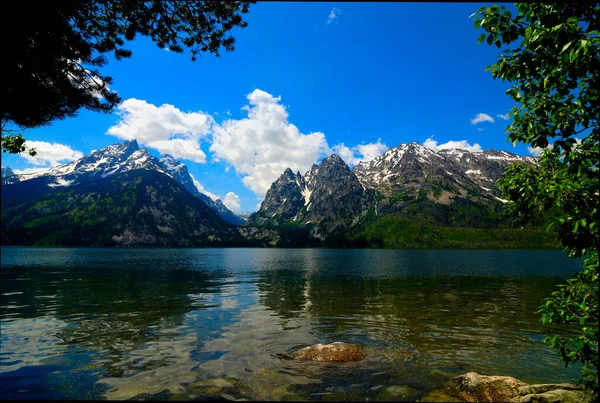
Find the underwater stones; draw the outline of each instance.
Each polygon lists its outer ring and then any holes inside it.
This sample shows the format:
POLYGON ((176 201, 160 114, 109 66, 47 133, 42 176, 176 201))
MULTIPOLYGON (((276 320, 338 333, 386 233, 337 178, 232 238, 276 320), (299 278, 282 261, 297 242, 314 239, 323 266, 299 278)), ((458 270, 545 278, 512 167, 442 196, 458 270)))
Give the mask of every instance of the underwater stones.
POLYGON ((318 344, 300 349, 292 354, 293 358, 298 360, 311 361, 338 362, 361 361, 365 356, 364 349, 358 345, 339 342, 335 342, 330 344, 318 344))
POLYGON ((407 386, 395 386, 389 386, 381 389, 377 396, 378 400, 383 401, 407 401, 414 400, 418 392, 414 388, 407 386))
POLYGON ((462 400, 453 395, 448 393, 448 391, 440 389, 435 389, 428 392, 420 398, 419 402, 461 402, 462 400))
POLYGON ((247 395, 247 391, 242 382, 234 379, 229 379, 215 378, 192 383, 187 386, 189 390, 201 397, 210 397, 215 398, 220 397, 227 400, 236 399, 232 397, 234 396, 247 395))

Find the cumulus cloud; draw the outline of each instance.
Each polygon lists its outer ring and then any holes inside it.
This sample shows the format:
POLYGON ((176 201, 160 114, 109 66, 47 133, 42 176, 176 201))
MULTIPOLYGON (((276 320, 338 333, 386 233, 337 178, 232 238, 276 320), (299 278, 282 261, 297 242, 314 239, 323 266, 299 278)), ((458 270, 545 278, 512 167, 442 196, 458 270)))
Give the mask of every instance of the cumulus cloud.
POLYGON ((472 152, 479 152, 483 151, 482 147, 478 143, 472 144, 474 145, 469 144, 467 140, 453 141, 449 141, 442 144, 438 144, 438 142, 431 137, 423 141, 422 145, 435 151, 446 149, 460 149, 472 152))
POLYGON ((502 119, 505 120, 509 120, 510 116, 510 114, 508 113, 504 114, 498 114, 496 115, 497 117, 502 119))
POLYGON ((327 23, 328 25, 332 23, 334 20, 338 19, 342 12, 341 10, 336 7, 333 7, 328 16, 327 23))
POLYGON ((223 160, 234 168, 238 174, 243 175, 242 182, 259 197, 263 197, 273 181, 288 167, 295 171, 305 172, 320 157, 330 152, 324 134, 320 132, 302 134, 297 127, 289 122, 287 109, 280 103, 281 99, 259 89, 255 90, 246 96, 250 104, 243 108, 248 114, 247 118, 226 120, 219 125, 215 125, 210 148, 214 160, 223 160))
POLYGON ((482 122, 488 122, 493 123, 496 121, 490 115, 483 113, 478 113, 474 118, 470 120, 471 124, 475 125, 482 122))
POLYGON ((47 167, 51 167, 69 162, 83 157, 83 153, 73 149, 70 146, 58 143, 53 143, 41 141, 26 141, 25 144, 27 148, 35 148, 38 154, 33 157, 25 152, 17 155, 25 159, 32 165, 47 167))
POLYGON ((209 114, 200 111, 196 112, 184 112, 170 104, 164 104, 158 107, 143 100, 130 98, 118 105, 117 111, 121 120, 115 125, 109 128, 106 133, 126 140, 136 139, 147 147, 155 149, 161 153, 168 153, 176 157, 200 163, 206 163, 206 155, 200 148, 200 140, 208 135, 214 120, 209 114))
POLYGON ((217 195, 206 190, 202 184, 198 181, 195 178, 191 173, 189 174, 195 187, 196 187, 199 192, 204 194, 211 198, 214 202, 215 201, 220 198, 217 195))
POLYGON ((49 170, 49 168, 47 167, 34 167, 30 168, 18 169, 13 169, 13 172, 16 174, 29 174, 41 172, 49 170))
POLYGON ((530 154, 531 155, 537 157, 541 155, 543 151, 543 149, 538 147, 534 147, 528 146, 527 149, 530 154))
POLYGON ((389 147, 385 144, 381 142, 381 138, 379 138, 376 143, 360 144, 350 148, 343 143, 338 144, 332 147, 333 152, 337 153, 347 164, 352 166, 357 164, 362 161, 367 162, 384 153, 389 147))
POLYGON ((237 214, 241 212, 241 199, 238 195, 233 192, 228 192, 223 200, 223 203, 228 209, 237 214))

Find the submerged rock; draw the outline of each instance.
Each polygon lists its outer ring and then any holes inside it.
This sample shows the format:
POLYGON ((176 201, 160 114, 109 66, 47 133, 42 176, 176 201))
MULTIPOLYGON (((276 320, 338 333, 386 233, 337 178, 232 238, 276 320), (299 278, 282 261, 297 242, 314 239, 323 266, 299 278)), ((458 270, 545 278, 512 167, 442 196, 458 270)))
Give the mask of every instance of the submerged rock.
POLYGON ((335 342, 330 344, 318 344, 300 349, 292 354, 293 358, 300 360, 305 360, 331 362, 337 362, 360 361, 365 357, 364 349, 358 345, 339 342, 335 342))
POLYGON ((451 394, 449 394, 447 390, 436 389, 428 392, 420 398, 419 402, 461 402, 462 400, 455 396, 451 394))
POLYGON ((383 401, 407 401, 414 400, 418 392, 414 388, 407 386, 388 386, 380 390, 378 394, 378 400, 383 401))
POLYGON ((486 376, 471 372, 452 379, 445 390, 451 395, 457 396, 468 402, 495 402, 499 401, 529 403, 529 402, 550 403, 560 402, 565 403, 591 403, 597 400, 598 396, 580 386, 569 384, 541 384, 531 385, 511 377, 505 376, 486 376))
POLYGON ((214 379, 209 379, 192 383, 187 386, 189 390, 203 398, 209 397, 210 398, 222 398, 228 400, 236 400, 235 396, 248 396, 248 391, 246 386, 240 381, 236 379, 227 379, 218 378, 214 379))

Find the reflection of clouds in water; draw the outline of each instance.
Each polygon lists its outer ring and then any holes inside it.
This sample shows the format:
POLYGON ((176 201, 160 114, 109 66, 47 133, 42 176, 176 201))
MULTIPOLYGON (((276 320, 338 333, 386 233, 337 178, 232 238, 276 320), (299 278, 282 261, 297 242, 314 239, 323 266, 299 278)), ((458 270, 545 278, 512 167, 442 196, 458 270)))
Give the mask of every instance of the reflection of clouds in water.
POLYGON ((198 356, 209 356, 215 351, 206 347, 205 340, 209 337, 220 337, 223 322, 229 315, 232 322, 241 316, 246 317, 249 313, 243 310, 243 302, 247 300, 256 300, 256 296, 249 292, 248 287, 225 280, 220 293, 210 294, 201 293, 187 295, 202 306, 210 306, 210 309, 195 310, 186 314, 182 325, 166 327, 156 332, 156 339, 140 345, 124 354, 122 359, 112 365, 123 370, 122 376, 104 378, 98 382, 109 387, 104 397, 111 400, 120 400, 133 398, 141 394, 154 394, 167 390, 171 393, 177 394, 186 392, 185 385, 194 382, 198 377, 198 356))
POLYGON ((287 354, 298 347, 315 343, 315 338, 306 319, 301 318, 283 319, 275 315, 257 302, 258 296, 256 289, 248 290, 247 284, 227 285, 227 291, 220 295, 213 294, 213 300, 202 299, 207 303, 215 304, 215 308, 190 312, 186 314, 183 325, 166 329, 157 334, 159 340, 148 342, 128 352, 124 358, 112 365, 124 369, 122 376, 105 378, 98 382, 110 388, 105 394, 106 399, 116 400, 129 399, 142 394, 154 394, 167 390, 171 393, 186 393, 185 385, 201 379, 221 378, 227 375, 241 380, 254 391, 256 398, 269 399, 274 388, 283 394, 288 385, 316 382, 300 373, 284 373, 291 362, 279 359, 277 355, 287 354), (176 335, 169 338, 159 337, 162 332, 176 335), (230 316, 229 324, 222 327, 223 319, 230 316))
POLYGON ((182 384, 193 382, 197 376, 193 370, 197 363, 191 359, 190 353, 197 347, 197 338, 195 333, 183 334, 190 331, 184 325, 173 329, 168 329, 169 333, 178 332, 180 336, 173 337, 168 340, 148 342, 142 347, 130 351, 126 358, 114 365, 126 369, 121 378, 113 377, 101 379, 98 383, 108 386, 109 390, 105 393, 105 397, 110 400, 120 400, 129 399, 143 393, 154 394, 168 389, 171 393, 182 393, 185 389, 182 384))
POLYGON ((280 359, 277 355, 285 355, 301 346, 316 344, 316 339, 306 318, 284 319, 274 315, 259 304, 255 304, 244 310, 238 321, 224 328, 221 337, 208 341, 202 351, 215 353, 226 352, 218 358, 202 363, 198 366, 202 379, 218 378, 227 375, 241 380, 253 390, 253 399, 270 400, 284 395, 288 386, 318 382, 318 376, 301 370, 307 365, 280 359))
POLYGON ((41 317, 39 318, 7 320, 1 321, 0 325, 2 330, 0 340, 0 351, 2 351, 0 362, 0 373, 5 372, 14 371, 26 366, 43 365, 45 360, 51 357, 67 352, 68 346, 61 345, 62 340, 54 335, 59 331, 69 325, 65 322, 53 317, 41 317))

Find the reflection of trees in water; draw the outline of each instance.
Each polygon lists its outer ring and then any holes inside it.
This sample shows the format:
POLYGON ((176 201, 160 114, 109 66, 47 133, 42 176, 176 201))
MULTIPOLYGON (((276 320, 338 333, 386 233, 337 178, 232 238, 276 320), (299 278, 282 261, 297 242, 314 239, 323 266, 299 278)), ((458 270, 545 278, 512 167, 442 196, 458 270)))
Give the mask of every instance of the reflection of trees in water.
MULTIPOLYGON (((294 269, 284 266, 261 271, 258 286, 261 292, 260 302, 281 318, 300 317, 311 321, 304 326, 310 326, 319 340, 330 342, 337 341, 349 341, 379 344, 383 348, 392 348, 397 344, 413 348, 425 355, 422 359, 437 359, 456 365, 460 363, 498 365, 532 365, 528 362, 546 351, 538 343, 537 336, 547 331, 540 323, 536 310, 544 293, 550 293, 558 279, 543 277, 492 277, 474 276, 394 277, 364 270, 359 261, 352 270, 351 262, 345 259, 312 262, 309 269, 307 263, 294 269)), ((545 356, 538 360, 540 365, 546 365, 545 356)))
POLYGON ((52 317, 69 325, 56 330, 51 336, 62 340, 55 343, 56 347, 66 346, 105 353, 110 358, 108 362, 101 360, 103 366, 116 375, 124 370, 122 366, 112 368, 111 364, 119 362, 125 354, 144 343, 155 341, 168 340, 175 335, 164 332, 182 324, 184 315, 193 310, 202 309, 203 305, 208 304, 210 294, 219 293, 219 283, 215 282, 221 276, 219 271, 206 272, 191 270, 163 270, 115 267, 111 269, 95 269, 59 270, 55 268, 12 268, 2 272, 2 303, 1 318, 18 313, 17 319, 52 317), (19 306, 18 310, 8 309, 8 305, 19 306), (23 281, 27 281, 27 286, 23 288, 23 281), (6 296, 12 292, 23 292, 6 296))

